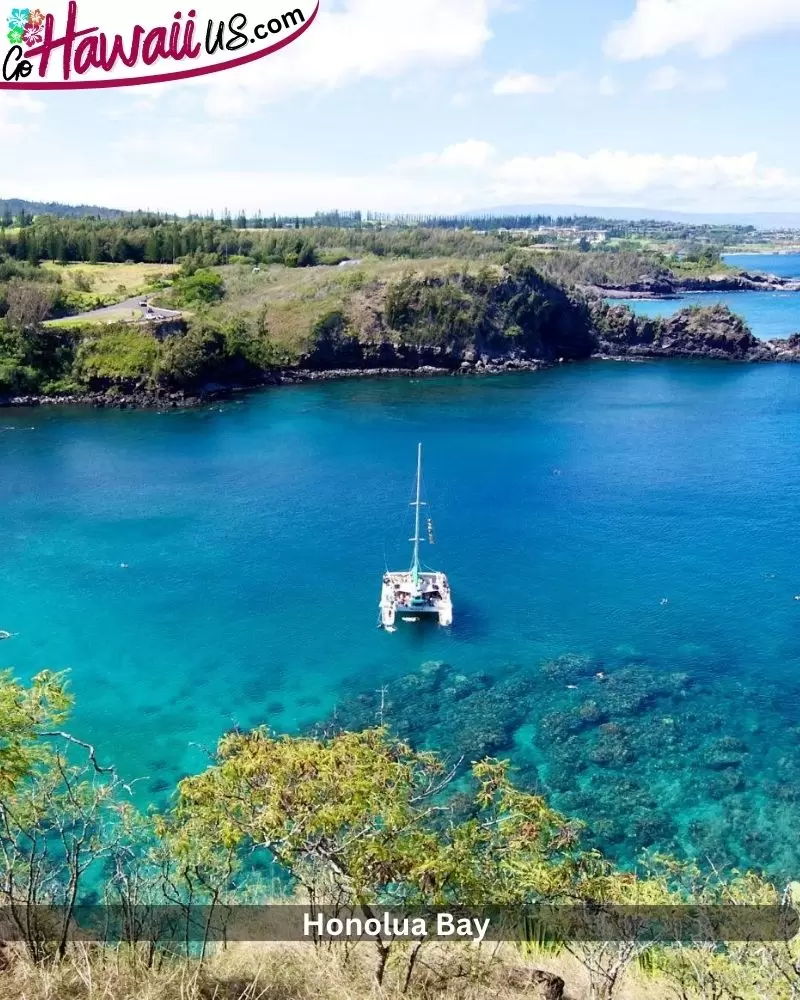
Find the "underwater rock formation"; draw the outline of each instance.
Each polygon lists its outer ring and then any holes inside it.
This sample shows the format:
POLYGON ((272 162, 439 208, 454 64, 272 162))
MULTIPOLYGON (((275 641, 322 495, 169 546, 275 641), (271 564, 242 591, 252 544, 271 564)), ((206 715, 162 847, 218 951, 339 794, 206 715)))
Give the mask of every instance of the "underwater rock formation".
POLYGON ((511 758, 519 785, 545 793, 556 808, 586 824, 585 839, 622 864, 631 864, 645 851, 658 851, 694 859, 707 857, 714 865, 759 869, 778 877, 794 877, 800 865, 796 832, 800 818, 800 727, 785 726, 785 704, 800 697, 800 690, 748 686, 718 669, 703 649, 695 651, 696 671, 670 669, 671 665, 620 646, 602 658, 571 653, 530 665, 511 665, 497 673, 464 673, 444 662, 427 663, 413 673, 391 680, 381 691, 349 691, 327 724, 353 730, 374 725, 379 715, 393 731, 416 746, 435 748, 454 762, 490 755, 511 758))

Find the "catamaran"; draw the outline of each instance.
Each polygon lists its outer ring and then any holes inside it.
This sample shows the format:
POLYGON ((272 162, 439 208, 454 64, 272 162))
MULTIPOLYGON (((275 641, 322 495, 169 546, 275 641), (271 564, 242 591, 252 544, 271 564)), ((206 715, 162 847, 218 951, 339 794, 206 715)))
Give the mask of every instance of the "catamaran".
POLYGON ((434 544, 433 522, 429 518, 427 524, 427 538, 422 537, 422 508, 427 505, 422 501, 422 465, 423 445, 419 444, 416 485, 416 500, 411 504, 415 509, 415 525, 412 563, 409 570, 396 572, 387 571, 383 578, 380 605, 380 626, 388 630, 394 630, 398 616, 405 621, 414 621, 436 615, 441 626, 451 626, 453 621, 453 608, 449 582, 445 573, 424 568, 421 561, 420 546, 424 543, 434 544))

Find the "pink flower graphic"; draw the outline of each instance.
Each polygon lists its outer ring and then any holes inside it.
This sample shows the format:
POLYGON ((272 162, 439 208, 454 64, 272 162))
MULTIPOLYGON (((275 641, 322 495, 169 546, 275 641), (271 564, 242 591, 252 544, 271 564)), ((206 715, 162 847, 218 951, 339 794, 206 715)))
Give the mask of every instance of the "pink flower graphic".
POLYGON ((26 45, 30 47, 41 44, 44 37, 43 32, 41 27, 29 23, 25 28, 23 38, 26 45))

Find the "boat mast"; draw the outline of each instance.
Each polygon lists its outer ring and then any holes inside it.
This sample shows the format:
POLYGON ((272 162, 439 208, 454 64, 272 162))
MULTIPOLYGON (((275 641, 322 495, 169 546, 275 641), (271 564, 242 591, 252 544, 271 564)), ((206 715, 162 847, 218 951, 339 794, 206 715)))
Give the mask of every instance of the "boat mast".
POLYGON ((421 526, 421 507, 424 505, 421 500, 421 483, 423 446, 421 442, 418 447, 418 458, 416 492, 416 499, 414 504, 416 512, 415 522, 414 547, 413 561, 411 570, 413 583, 416 588, 419 584, 421 570, 420 557, 420 544, 422 540, 420 536, 421 526))

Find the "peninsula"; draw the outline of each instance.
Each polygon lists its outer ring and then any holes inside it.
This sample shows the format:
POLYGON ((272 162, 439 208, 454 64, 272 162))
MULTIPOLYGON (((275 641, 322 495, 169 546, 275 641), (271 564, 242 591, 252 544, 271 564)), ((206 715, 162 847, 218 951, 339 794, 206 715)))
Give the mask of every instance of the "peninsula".
POLYGON ((681 256, 617 248, 547 249, 521 235, 463 229, 303 226, 251 229, 205 220, 169 222, 148 217, 74 219, 39 216, 0 234, 0 405, 86 403, 98 406, 186 406, 241 389, 311 380, 375 375, 480 374, 536 369, 553 364, 597 358, 695 358, 764 362, 800 360, 800 334, 783 340, 759 341, 740 318, 724 307, 691 308, 666 319, 648 319, 612 302, 615 297, 664 297, 699 290, 800 292, 800 281, 728 268, 715 250, 681 256))

